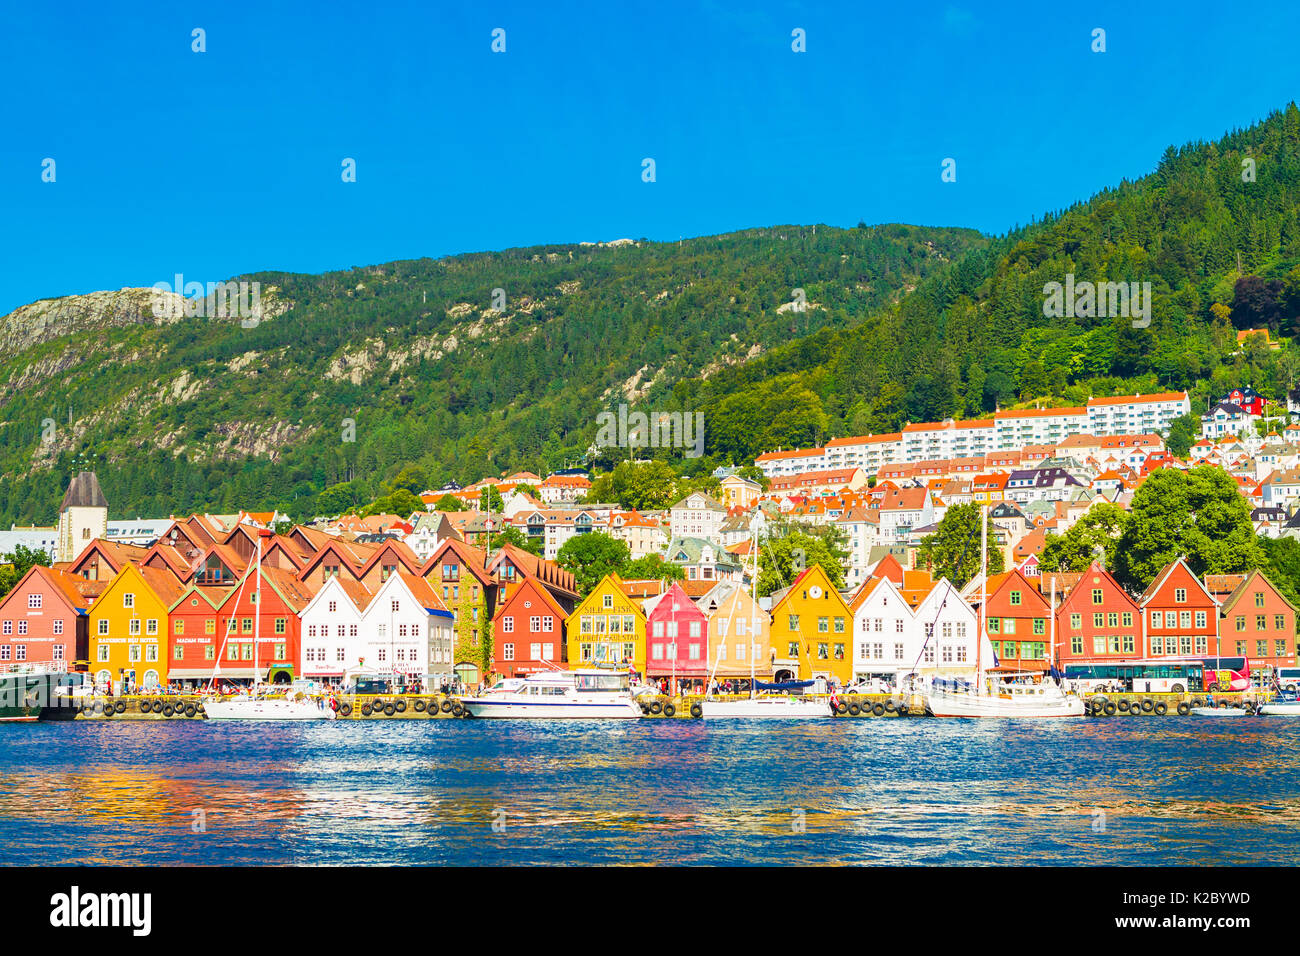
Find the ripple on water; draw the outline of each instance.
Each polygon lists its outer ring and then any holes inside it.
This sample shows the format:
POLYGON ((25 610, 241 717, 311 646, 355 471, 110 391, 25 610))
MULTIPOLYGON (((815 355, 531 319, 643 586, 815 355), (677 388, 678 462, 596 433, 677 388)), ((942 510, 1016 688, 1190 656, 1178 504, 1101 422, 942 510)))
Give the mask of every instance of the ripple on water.
POLYGON ((0 831, 10 864, 169 864, 710 863, 1075 864, 1254 864, 1290 862, 1300 824, 1300 726, 1291 722, 1210 720, 952 721, 921 720, 713 723, 701 721, 531 724, 478 721, 342 722, 304 726, 142 722, 13 725, 0 732, 0 831))

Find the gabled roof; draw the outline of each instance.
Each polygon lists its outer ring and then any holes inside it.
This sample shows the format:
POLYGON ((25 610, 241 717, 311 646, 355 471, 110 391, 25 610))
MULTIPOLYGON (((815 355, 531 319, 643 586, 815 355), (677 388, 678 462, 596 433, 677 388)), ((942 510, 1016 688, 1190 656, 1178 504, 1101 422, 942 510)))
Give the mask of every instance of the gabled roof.
POLYGON ((1261 578, 1275 594, 1295 612, 1300 613, 1299 609, 1290 601, 1286 597, 1260 569, 1255 569, 1243 578, 1241 582, 1223 602, 1221 608, 1221 613, 1226 616, 1234 609, 1237 602, 1252 589, 1252 584, 1257 578, 1261 578))
POLYGON ((1184 558, 1180 557, 1169 563, 1160 571, 1138 599, 1139 605, 1144 607, 1153 600, 1175 572, 1181 567, 1206 597, 1217 606, 1219 602, 1207 588, 1200 578, 1195 575, 1188 566, 1184 558))

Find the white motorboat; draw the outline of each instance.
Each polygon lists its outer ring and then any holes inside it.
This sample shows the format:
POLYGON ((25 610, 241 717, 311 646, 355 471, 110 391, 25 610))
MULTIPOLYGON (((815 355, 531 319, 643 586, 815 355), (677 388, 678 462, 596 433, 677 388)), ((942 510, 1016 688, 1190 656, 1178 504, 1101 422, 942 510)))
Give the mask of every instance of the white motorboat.
POLYGON ((1300 700, 1294 699, 1279 699, 1263 704, 1259 708, 1258 713, 1263 716, 1300 716, 1300 700))
POLYGON ((609 670, 592 669, 588 670, 542 672, 500 684, 478 696, 459 698, 461 704, 474 718, 523 719, 634 719, 644 716, 640 706, 630 691, 628 674, 609 670))
POLYGON ((789 695, 759 695, 747 699, 729 700, 702 700, 701 705, 703 718, 774 718, 778 719, 815 718, 831 718, 833 714, 828 700, 789 695))
POLYGON ((204 711, 210 720, 336 720, 336 714, 326 700, 301 696, 296 698, 259 696, 241 696, 223 700, 212 699, 204 701, 204 711))
POLYGON ((1190 708, 1190 714, 1194 716, 1225 717, 1239 717, 1246 716, 1249 712, 1243 708, 1237 707, 1232 707, 1220 708, 1204 706, 1190 708))

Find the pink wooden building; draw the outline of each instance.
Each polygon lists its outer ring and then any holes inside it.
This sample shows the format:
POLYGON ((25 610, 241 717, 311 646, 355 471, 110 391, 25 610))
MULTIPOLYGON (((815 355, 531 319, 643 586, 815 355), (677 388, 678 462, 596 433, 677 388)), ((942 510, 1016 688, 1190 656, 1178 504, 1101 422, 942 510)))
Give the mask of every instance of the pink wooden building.
POLYGON ((688 596, 679 583, 674 583, 667 592, 644 602, 647 615, 647 676, 652 679, 665 678, 676 682, 669 692, 675 694, 683 679, 707 681, 710 671, 708 656, 708 617, 688 596))

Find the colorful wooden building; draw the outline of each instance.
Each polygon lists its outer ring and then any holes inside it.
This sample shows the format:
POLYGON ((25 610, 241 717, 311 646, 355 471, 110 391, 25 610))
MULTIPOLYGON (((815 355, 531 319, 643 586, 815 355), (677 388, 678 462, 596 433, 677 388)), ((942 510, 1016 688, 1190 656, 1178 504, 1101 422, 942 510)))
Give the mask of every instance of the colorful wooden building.
POLYGON ((170 608, 186 589, 171 571, 126 564, 113 578, 89 611, 89 639, 90 669, 97 683, 112 681, 115 687, 123 685, 145 691, 153 691, 168 686, 170 661, 168 629, 170 608))
POLYGON ((567 626, 568 662, 570 669, 595 666, 600 663, 614 663, 630 669, 643 676, 646 672, 646 618, 638 602, 628 596, 618 574, 609 574, 576 606, 567 626))
POLYGON ((1249 574, 1223 602, 1220 612, 1221 619, 1218 656, 1247 656, 1252 670, 1264 667, 1293 667, 1297 665, 1296 607, 1289 602, 1262 571, 1256 570, 1249 574))
POLYGON ((680 583, 674 582, 664 594, 646 600, 643 605, 646 612, 646 675, 652 679, 667 678, 670 682, 669 693, 676 693, 684 679, 693 685, 703 682, 710 675, 708 616, 688 596, 680 583))
POLYGON ((819 677, 833 678, 842 685, 851 684, 853 663, 850 648, 852 637, 852 613, 819 564, 800 572, 791 586, 773 594, 771 640, 776 656, 774 664, 777 680, 786 675, 804 680, 819 677))
POLYGON ((1020 568, 989 577, 987 587, 986 629, 993 650, 998 656, 1000 671, 1047 671, 1049 659, 1054 659, 1049 644, 1053 611, 1047 599, 1040 592, 1035 579, 1028 578, 1020 568))
POLYGON ((1100 662, 1132 659, 1145 656, 1140 608, 1111 575, 1095 562, 1082 575, 1061 604, 1057 612, 1057 644, 1063 662, 1100 662))
POLYGON ((1219 603, 1202 582, 1180 557, 1163 568, 1138 600, 1144 622, 1146 654, 1151 657, 1204 655, 1214 653, 1219 644, 1219 603))
POLYGON ((27 664, 42 664, 73 671, 76 662, 89 658, 88 615, 91 604, 80 590, 83 582, 72 574, 37 565, 32 567, 0 601, 0 672, 27 664))

